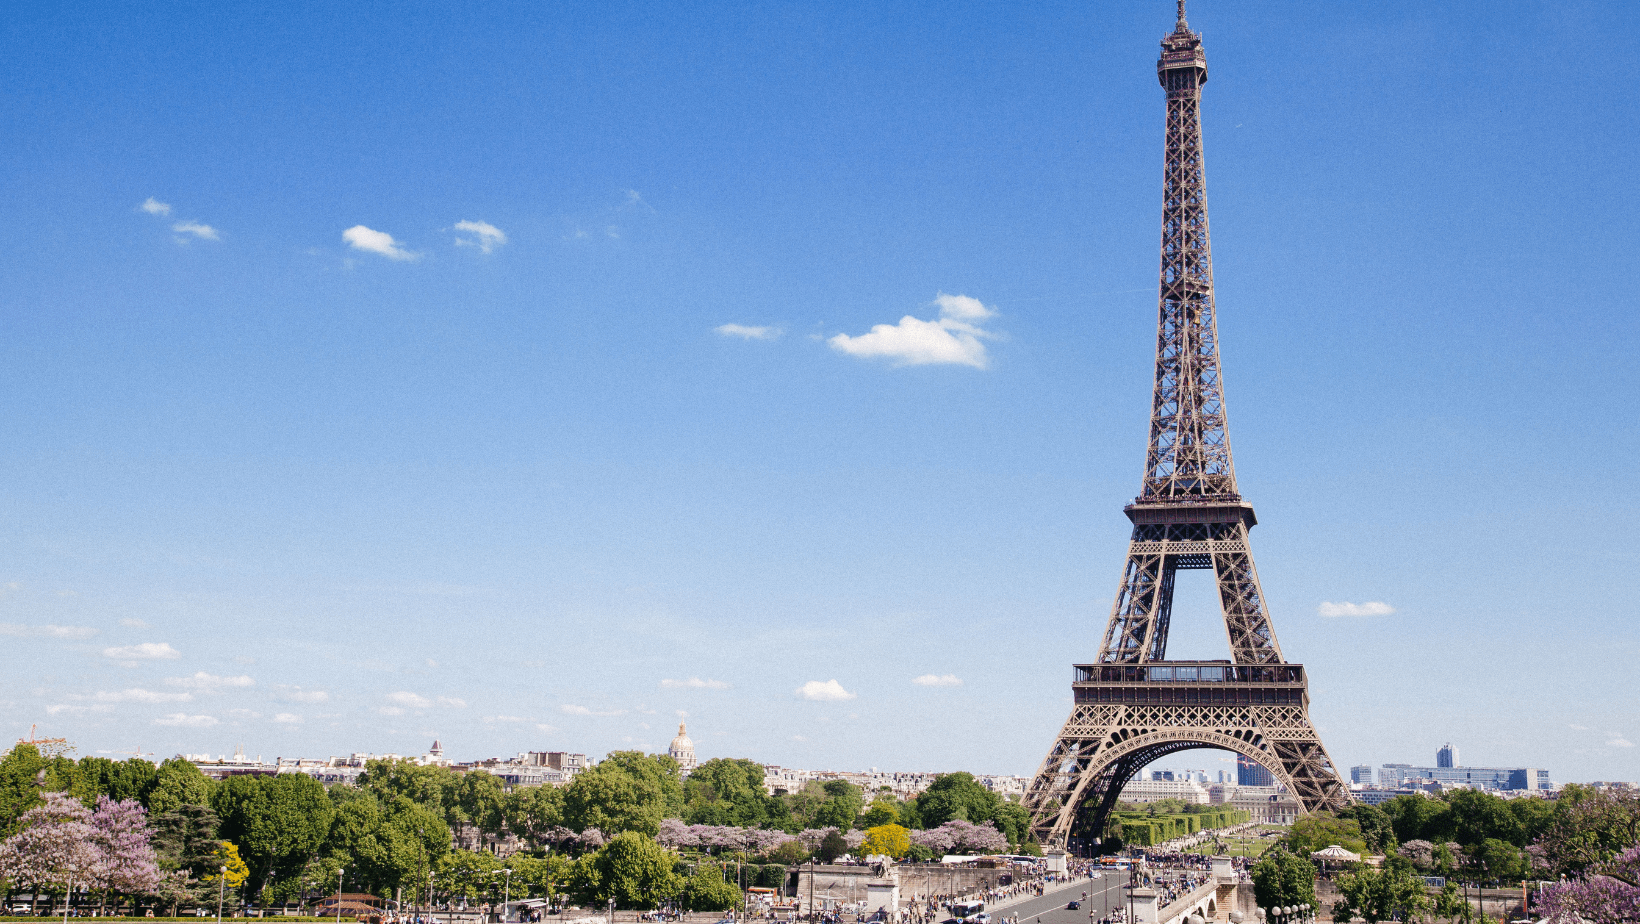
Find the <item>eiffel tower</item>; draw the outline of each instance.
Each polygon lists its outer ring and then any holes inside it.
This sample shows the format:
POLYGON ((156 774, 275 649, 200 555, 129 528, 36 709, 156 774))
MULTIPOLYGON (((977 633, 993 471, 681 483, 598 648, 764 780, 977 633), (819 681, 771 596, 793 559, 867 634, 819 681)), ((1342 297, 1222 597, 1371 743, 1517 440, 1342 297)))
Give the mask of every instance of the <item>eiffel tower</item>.
POLYGON ((1122 787, 1146 764, 1169 753, 1203 747, 1232 750, 1264 765, 1307 811, 1343 809, 1351 800, 1309 718, 1307 680, 1302 665, 1285 662, 1267 611, 1247 538, 1255 513, 1237 492, 1220 370, 1199 111, 1207 70, 1200 35, 1188 28, 1183 0, 1179 0, 1176 28, 1162 40, 1158 74, 1167 104, 1159 311, 1153 404, 1142 492, 1124 511, 1133 526, 1126 563, 1097 662, 1074 666, 1072 712, 1033 779, 1025 799, 1037 839, 1045 845, 1085 848, 1100 838, 1122 787), (1232 659, 1220 661, 1169 661, 1166 649, 1176 573, 1181 569, 1213 570, 1232 659))

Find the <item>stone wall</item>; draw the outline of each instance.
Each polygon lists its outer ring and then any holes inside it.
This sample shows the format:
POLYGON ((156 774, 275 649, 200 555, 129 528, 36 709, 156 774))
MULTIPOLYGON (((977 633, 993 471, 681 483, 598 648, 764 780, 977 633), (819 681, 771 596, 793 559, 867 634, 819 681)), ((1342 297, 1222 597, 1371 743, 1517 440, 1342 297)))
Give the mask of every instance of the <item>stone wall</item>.
MULTIPOLYGON (((961 895, 997 886, 1001 877, 1012 874, 1007 868, 990 869, 948 866, 940 864, 898 864, 883 870, 880 866, 818 865, 813 867, 813 898, 816 906, 865 901, 867 897, 867 884, 872 881, 892 880, 898 884, 899 901, 903 904, 936 896, 961 895)), ((793 867, 796 898, 807 908, 810 896, 811 866, 793 867)))

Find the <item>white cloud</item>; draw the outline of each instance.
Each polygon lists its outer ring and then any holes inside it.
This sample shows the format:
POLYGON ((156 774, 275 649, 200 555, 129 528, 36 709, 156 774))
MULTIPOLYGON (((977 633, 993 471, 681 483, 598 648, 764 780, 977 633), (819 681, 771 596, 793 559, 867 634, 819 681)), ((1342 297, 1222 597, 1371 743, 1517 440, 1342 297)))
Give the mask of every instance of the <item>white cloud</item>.
POLYGON ((148 197, 139 207, 139 209, 151 215, 164 216, 169 215, 172 209, 170 205, 159 201, 152 197, 148 197))
POLYGON ((342 235, 345 241, 355 249, 375 253, 398 261, 413 261, 419 259, 421 255, 406 250, 389 234, 371 229, 361 224, 348 229, 342 235))
POLYGON ((556 730, 556 727, 549 724, 539 723, 534 726, 540 731, 545 732, 551 732, 556 730))
POLYGON ((92 698, 99 702, 125 702, 158 703, 188 702, 192 700, 191 693, 167 693, 151 691, 139 688, 132 688, 121 691, 104 691, 94 694, 92 698))
POLYGON ((206 715, 190 715, 183 713, 174 713, 155 719, 153 724, 169 726, 200 728, 209 727, 219 724, 219 720, 212 716, 206 715))
POLYGON ((328 692, 321 690, 304 690, 300 688, 295 688, 290 690, 281 692, 279 695, 282 699, 293 702, 308 703, 320 703, 327 702, 330 698, 328 692))
POLYGON ((520 723, 529 721, 523 717, 504 715, 496 715, 485 717, 484 721, 488 723, 520 723))
POLYGON ((1590 727, 1577 724, 1570 724, 1569 727, 1575 730, 1582 731, 1588 731, 1592 730, 1590 727))
POLYGON ((128 628, 145 629, 150 628, 149 624, 143 620, 135 618, 124 618, 118 621, 120 626, 128 628))
POLYGON ((1344 602, 1339 603, 1322 602, 1317 609, 1320 616, 1327 617, 1383 616, 1392 614, 1396 611, 1389 604, 1379 601, 1372 601, 1359 604, 1344 602))
POLYGON ((845 690, 836 679, 828 681, 809 681, 795 691, 796 695, 804 699, 815 701, 842 701, 855 699, 856 695, 845 690))
POLYGON ((209 225, 190 220, 176 223, 172 227, 172 231, 180 235, 190 234, 197 238, 207 240, 216 241, 220 240, 218 231, 209 225))
POLYGON ((397 707, 380 707, 376 710, 379 714, 389 716, 400 716, 405 714, 405 710, 397 707))
POLYGON ((121 646, 105 648, 102 653, 106 657, 120 661, 161 660, 180 658, 180 653, 168 643, 157 643, 149 642, 130 646, 121 646))
POLYGON ((714 328, 715 332, 724 336, 738 337, 749 340, 774 340, 781 336, 782 331, 779 327, 761 326, 751 326, 734 323, 727 323, 714 328))
POLYGON ((962 678, 949 674, 941 675, 927 674, 913 678, 912 682, 917 685, 928 686, 959 686, 963 684, 962 678))
POLYGON ((233 709, 228 713, 231 718, 238 719, 254 719, 262 717, 260 713, 247 709, 233 709))
POLYGON ((67 704, 55 704, 46 706, 46 712, 50 715, 56 715, 61 713, 76 714, 81 714, 89 712, 109 712, 114 707, 107 705, 97 705, 87 706, 67 704))
POLYGON ((66 639, 86 639, 98 633, 98 629, 87 627, 61 626, 49 624, 34 626, 6 623, 0 623, 0 636, 25 637, 40 637, 66 639))
POLYGON ((698 677, 691 677, 685 680, 665 679, 660 680, 660 687, 667 689, 703 689, 720 690, 727 689, 731 686, 726 682, 714 679, 702 679, 698 677))
POLYGON ((601 711, 595 711, 584 706, 573 704, 565 704, 560 707, 562 712, 569 715, 590 716, 600 716, 605 717, 612 716, 616 716, 624 714, 624 710, 601 711))
POLYGON ((1635 746, 1629 741, 1622 735, 1616 732, 1608 732, 1607 734, 1613 737, 1605 742, 1608 747, 1630 748, 1635 746))
POLYGON ((473 235, 472 238, 457 237, 456 242, 457 246, 469 246, 476 247, 486 254, 492 253, 495 248, 507 243, 508 239, 504 232, 487 222, 462 220, 453 225, 453 230, 473 235))
POLYGON ((906 314, 897 325, 879 324, 873 326, 870 332, 854 337, 839 333, 827 341, 834 349, 859 357, 892 359, 899 365, 958 364, 983 369, 989 365, 984 340, 996 336, 978 326, 996 314, 975 298, 940 293, 933 303, 939 306, 939 317, 935 320, 925 321, 906 314))
POLYGON ((437 701, 439 705, 458 708, 465 708, 467 704, 464 700, 458 698, 446 697, 440 696, 437 701))
POLYGON ((216 693, 228 688, 241 688, 253 686, 255 682, 251 677, 245 675, 235 676, 220 676, 201 671, 190 676, 168 678, 164 681, 166 685, 204 693, 216 693))
POLYGON ((273 718, 274 722, 280 724, 299 724, 303 721, 301 716, 293 713, 278 713, 273 718))
POLYGON ((427 698, 409 691, 400 691, 388 695, 386 698, 389 702, 401 707, 420 709, 425 709, 433 706, 433 701, 427 698))

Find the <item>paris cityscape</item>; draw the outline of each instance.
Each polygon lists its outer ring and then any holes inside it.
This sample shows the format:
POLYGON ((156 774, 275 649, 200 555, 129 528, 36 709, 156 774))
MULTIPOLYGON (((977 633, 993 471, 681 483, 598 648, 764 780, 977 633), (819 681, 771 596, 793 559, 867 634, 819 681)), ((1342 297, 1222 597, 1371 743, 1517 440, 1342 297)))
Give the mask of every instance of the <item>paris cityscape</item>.
POLYGON ((0 638, 9 661, 0 714, 0 918, 487 924, 802 921, 812 924, 1640 923, 1640 779, 1633 539, 1587 543, 1593 519, 1625 521, 1632 492, 1587 486, 1590 433, 1623 459, 1640 431, 1601 412, 1636 384, 1640 315, 1600 284, 1632 260, 1630 96, 1587 88, 1591 63, 1632 65, 1640 11, 1618 3, 1343 7, 1153 0, 1123 5, 540 5, 222 8, 89 6, 22 10, 6 32, 10 226, 0 398, 11 422, 0 524, 0 638))

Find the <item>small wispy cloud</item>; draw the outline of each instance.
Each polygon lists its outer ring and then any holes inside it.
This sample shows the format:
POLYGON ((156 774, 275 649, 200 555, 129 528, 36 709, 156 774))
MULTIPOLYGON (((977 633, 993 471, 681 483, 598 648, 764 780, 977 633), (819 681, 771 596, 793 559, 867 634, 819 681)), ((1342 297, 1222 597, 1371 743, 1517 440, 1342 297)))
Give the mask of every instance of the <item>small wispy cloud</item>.
POLYGON ((216 693, 228 688, 244 688, 254 686, 255 680, 247 675, 231 676, 220 676, 201 671, 190 676, 167 678, 163 681, 166 685, 203 693, 216 693))
POLYGON ((897 324, 877 324, 867 333, 856 336, 837 334, 826 341, 832 348, 856 357, 889 359, 900 365, 956 364, 981 369, 988 368, 989 358, 983 340, 995 338, 995 334, 979 326, 997 313, 972 297, 940 293, 933 302, 939 309, 937 319, 927 321, 906 314, 897 324))
POLYGON ((274 722, 280 724, 301 724, 303 720, 300 715, 292 713, 278 713, 273 718, 274 722))
POLYGON ((278 690, 275 695, 284 701, 313 704, 327 702, 330 698, 329 692, 322 690, 310 690, 299 687, 286 687, 278 690))
POLYGON ((760 340, 771 341, 779 338, 783 332, 781 328, 768 326, 753 326, 734 323, 727 323, 714 328, 715 332, 721 335, 729 337, 737 337, 748 340, 760 340))
POLYGON ((126 628, 145 629, 150 628, 150 624, 141 619, 133 618, 123 618, 119 620, 119 625, 126 628))
POLYGON ((48 624, 34 626, 8 623, 0 623, 0 636, 19 637, 34 637, 79 640, 91 637, 98 633, 98 629, 87 627, 64 626, 48 624))
POLYGON ((1333 618, 1340 617, 1360 617, 1392 615, 1395 609, 1386 603, 1379 601, 1371 601, 1358 604, 1347 602, 1322 602, 1318 608, 1318 614, 1323 617, 1333 618))
POLYGON ((623 715, 626 710, 596 711, 584 706, 573 704, 564 704, 560 708, 563 713, 571 715, 584 716, 599 716, 604 717, 623 715))
POLYGON ((442 696, 437 698, 437 703, 442 706, 457 708, 465 708, 468 704, 462 699, 442 696))
POLYGON ((112 711, 113 707, 105 704, 92 705, 64 704, 55 704, 46 706, 47 715, 69 714, 74 715, 89 713, 103 713, 112 711))
POLYGON ((401 716, 405 714, 405 710, 402 708, 390 706, 377 707, 377 712, 382 715, 389 716, 401 716))
POLYGON ((387 695, 386 699, 394 705, 407 708, 422 709, 430 708, 434 704, 432 700, 412 692, 406 691, 399 691, 387 695))
POLYGON ((857 695, 846 690, 836 679, 823 682, 815 680, 807 682, 795 690, 796 695, 805 700, 818 701, 843 701, 855 699, 857 695))
POLYGON ((1570 724, 1569 727, 1574 730, 1583 731, 1588 731, 1592 730, 1590 727, 1578 724, 1570 724))
POLYGON ((952 674, 939 675, 931 674, 926 674, 911 679, 914 684, 925 686, 938 687, 959 686, 963 684, 962 679, 952 674))
POLYGON ((421 255, 404 249, 389 233, 374 230, 361 224, 352 227, 343 232, 343 240, 355 249, 377 254, 398 261, 413 261, 419 259, 421 255))
POLYGON ((556 727, 549 724, 542 723, 538 723, 534 726, 538 731, 547 732, 557 731, 556 727))
POLYGON ((195 221, 183 221, 173 224, 172 231, 180 235, 191 235, 196 238, 205 240, 216 241, 220 240, 219 232, 211 226, 195 221))
POLYGON ((120 691, 103 691, 93 694, 91 698, 99 702, 115 703, 120 702, 134 702, 150 704, 188 702, 193 698, 191 693, 170 693, 151 691, 140 688, 132 688, 120 691))
POLYGON ((701 689, 720 690, 729 689, 731 685, 726 682, 714 679, 704 679, 697 677, 691 677, 685 680, 669 679, 661 679, 660 686, 665 689, 701 689))
POLYGON ((1608 747, 1631 748, 1636 746, 1621 734, 1614 732, 1608 732, 1612 737, 1605 742, 1608 747))
POLYGON ((219 720, 209 715, 191 715, 179 712, 160 717, 153 720, 153 724, 165 726, 201 728, 213 726, 219 724, 219 720))
POLYGON ((477 247, 482 253, 489 254, 496 248, 509 243, 506 234, 498 228, 486 222, 464 220, 456 223, 452 230, 466 234, 471 237, 457 236, 455 243, 459 246, 477 247))
POLYGON ((162 216, 167 216, 171 213, 172 209, 170 205, 159 201, 153 197, 148 197, 138 208, 142 211, 151 215, 162 216))
POLYGON ((116 646, 103 649, 104 656, 117 661, 132 662, 146 660, 167 660, 180 658, 181 654, 168 643, 147 642, 129 646, 116 646))

